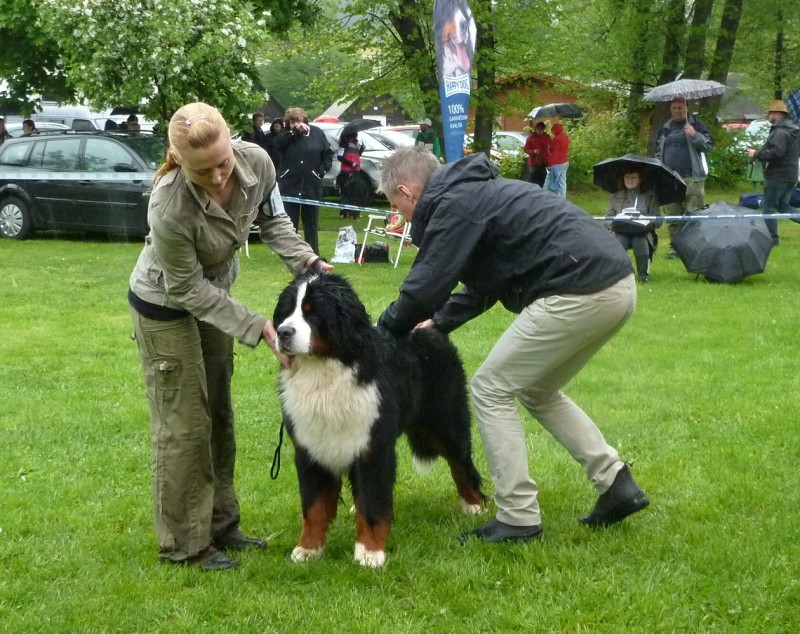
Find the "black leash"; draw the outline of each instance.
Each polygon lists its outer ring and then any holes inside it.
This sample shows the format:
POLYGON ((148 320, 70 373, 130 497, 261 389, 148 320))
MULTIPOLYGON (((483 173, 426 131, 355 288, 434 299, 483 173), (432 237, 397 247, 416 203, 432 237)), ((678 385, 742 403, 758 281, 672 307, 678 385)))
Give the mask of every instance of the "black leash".
POLYGON ((284 423, 284 419, 282 418, 279 434, 279 441, 274 453, 272 465, 270 471, 270 475, 271 479, 276 480, 280 472, 281 462, 280 452, 283 441, 284 423))

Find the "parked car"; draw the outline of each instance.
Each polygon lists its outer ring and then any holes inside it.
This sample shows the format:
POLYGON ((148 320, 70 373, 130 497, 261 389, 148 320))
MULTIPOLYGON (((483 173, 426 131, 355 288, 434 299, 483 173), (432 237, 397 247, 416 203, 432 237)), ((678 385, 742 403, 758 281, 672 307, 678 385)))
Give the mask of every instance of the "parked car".
MULTIPOLYGON (((369 179, 373 195, 376 196, 380 182, 383 163, 391 154, 395 150, 380 140, 379 136, 372 136, 370 129, 359 132, 359 141, 364 144, 365 149, 361 156, 361 165, 362 171, 369 179)), ((321 122, 312 124, 323 130, 327 137, 335 154, 338 149, 339 136, 346 123, 326 123, 321 122)), ((323 187, 324 195, 329 196, 338 195, 334 185, 340 170, 340 163, 334 156, 332 167, 323 178, 323 187)))
POLYGON ((133 134, 112 132, 76 132, 67 130, 46 132, 31 136, 8 139, 0 148, 0 235, 5 238, 23 239, 32 235, 34 231, 47 229, 94 231, 132 236, 143 236, 148 232, 147 209, 155 171, 164 160, 165 144, 163 137, 147 133, 133 134))
MULTIPOLYGON (((39 132, 55 130, 66 130, 71 129, 67 126, 59 123, 45 122, 35 122, 36 127, 39 132)), ((6 123, 6 129, 11 137, 17 138, 23 135, 22 122, 6 123)))
POLYGON ((420 130, 419 124, 407 124, 405 125, 383 126, 379 129, 386 131, 391 131, 399 133, 404 135, 415 141, 418 134, 420 130))
POLYGON ((395 150, 401 147, 408 146, 413 146, 415 143, 415 137, 390 127, 379 127, 370 129, 366 131, 372 136, 377 138, 391 149, 395 150))

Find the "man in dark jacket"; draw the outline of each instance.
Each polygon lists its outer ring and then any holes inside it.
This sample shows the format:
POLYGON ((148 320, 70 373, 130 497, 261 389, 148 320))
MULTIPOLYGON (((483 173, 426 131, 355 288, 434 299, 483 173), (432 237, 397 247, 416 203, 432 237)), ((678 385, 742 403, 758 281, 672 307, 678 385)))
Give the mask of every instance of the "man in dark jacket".
MULTIPOLYGON (((763 146, 758 150, 752 148, 747 150, 750 160, 760 160, 764 165, 764 187, 763 214, 788 213, 794 212, 789 203, 791 194, 798 182, 798 163, 800 151, 800 131, 790 118, 787 106, 783 101, 777 100, 771 104, 767 117, 771 125, 770 132, 763 146)), ((775 245, 779 244, 779 238, 776 219, 765 220, 775 245)))
POLYGON ((592 512, 580 521, 592 526, 610 525, 647 506, 648 500, 613 447, 609 446, 591 419, 560 390, 629 319, 636 305, 636 288, 630 259, 615 238, 589 215, 564 199, 529 183, 499 177, 499 170, 481 153, 441 167, 433 156, 414 148, 401 148, 385 162, 380 188, 411 225, 411 237, 420 250, 396 300, 382 314, 377 324, 399 337, 416 327, 436 327, 446 334, 500 302, 506 309, 519 315, 498 341, 471 381, 472 399, 494 486, 497 516, 485 526, 466 534, 489 542, 537 539, 542 531, 536 484, 529 476, 525 438, 517 409, 517 400, 578 460, 600 496, 592 512), (465 288, 452 293, 459 281, 465 288))
MULTIPOLYGON (((666 166, 675 171, 683 178, 686 184, 686 195, 684 201, 666 205, 667 216, 685 215, 687 211, 699 208, 704 206, 704 185, 707 173, 707 164, 704 155, 714 147, 714 141, 705 124, 696 116, 689 114, 686 99, 679 96, 672 99, 670 107, 671 117, 660 129, 657 137, 655 157, 661 160, 666 166)), ((681 222, 668 222, 668 232, 672 243, 681 227, 681 222)), ((674 249, 670 248, 667 258, 678 258, 674 249)))
MULTIPOLYGON (((279 187, 282 195, 319 201, 322 195, 322 178, 331 167, 334 153, 324 132, 317 127, 309 124, 306 112, 300 108, 291 108, 286 111, 284 118, 288 127, 276 140, 275 144, 280 157, 279 187)), ((315 252, 319 256, 318 233, 319 206, 315 205, 285 202, 284 207, 297 231, 301 217, 305 240, 315 252)))

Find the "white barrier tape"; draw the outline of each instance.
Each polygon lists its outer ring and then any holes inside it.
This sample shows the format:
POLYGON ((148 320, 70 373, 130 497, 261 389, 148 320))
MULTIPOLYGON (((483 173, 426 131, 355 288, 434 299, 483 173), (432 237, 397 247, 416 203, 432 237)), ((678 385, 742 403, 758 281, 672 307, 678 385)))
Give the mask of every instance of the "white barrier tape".
POLYGON ((21 170, 19 171, 0 171, 0 181, 34 180, 41 181, 57 180, 62 181, 134 181, 153 181, 154 172, 79 172, 72 171, 64 172, 21 170))
POLYGON ((288 196, 282 195, 281 197, 284 202, 288 202, 314 206, 329 207, 354 211, 362 211, 372 213, 387 215, 391 213, 399 213, 395 211, 350 205, 302 198, 288 196))
MULTIPOLYGON (((635 219, 648 220, 662 220, 672 222, 685 222, 697 220, 705 221, 710 220, 735 219, 753 219, 774 220, 783 219, 800 220, 800 212, 794 212, 792 213, 768 214, 755 213, 749 214, 724 214, 665 216, 636 216, 635 219)), ((595 220, 608 221, 615 220, 615 216, 595 216, 595 220)))

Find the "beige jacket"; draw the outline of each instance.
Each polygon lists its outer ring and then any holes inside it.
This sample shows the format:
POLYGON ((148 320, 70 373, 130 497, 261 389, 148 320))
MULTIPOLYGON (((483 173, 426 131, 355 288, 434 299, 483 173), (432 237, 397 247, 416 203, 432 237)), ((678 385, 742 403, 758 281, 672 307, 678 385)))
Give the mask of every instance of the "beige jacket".
POLYGON ((255 144, 233 140, 235 163, 234 172, 240 188, 235 192, 227 213, 202 190, 186 179, 183 169, 176 169, 163 176, 154 189, 149 202, 148 219, 150 230, 130 280, 130 289, 141 299, 154 304, 184 310, 250 346, 257 345, 267 318, 232 299, 229 292, 239 272, 238 250, 246 243, 252 223, 259 227, 261 237, 280 257, 293 274, 304 272, 317 258, 311 248, 299 238, 286 214, 272 216, 269 205, 263 203, 275 185, 275 169, 266 152, 255 144))

